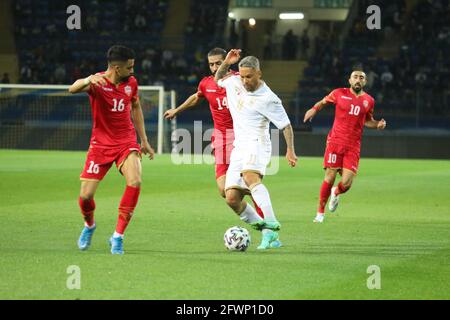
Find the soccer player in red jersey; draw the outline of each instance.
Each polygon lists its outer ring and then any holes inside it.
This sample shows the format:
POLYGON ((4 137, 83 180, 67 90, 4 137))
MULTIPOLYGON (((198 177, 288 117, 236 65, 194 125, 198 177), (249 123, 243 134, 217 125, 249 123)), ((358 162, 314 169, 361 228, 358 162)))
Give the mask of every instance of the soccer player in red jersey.
MULTIPOLYGON (((211 76, 204 77, 199 84, 197 92, 192 95, 182 104, 177 108, 166 111, 164 115, 165 119, 171 119, 175 117, 180 113, 198 104, 201 99, 206 99, 209 103, 211 113, 214 125, 214 132, 212 138, 212 146, 214 151, 216 179, 217 184, 220 195, 225 199, 225 180, 230 161, 230 157, 233 146, 234 137, 233 122, 230 112, 227 105, 227 97, 225 89, 217 85, 214 78, 217 71, 222 64, 227 54, 225 50, 221 48, 214 48, 207 55, 209 67, 211 72, 211 76)), ((258 215, 264 218, 262 211, 253 200, 258 215)))
POLYGON ((374 99, 363 90, 366 83, 366 75, 361 69, 356 69, 352 73, 349 80, 350 88, 341 88, 333 90, 330 94, 320 101, 312 108, 307 111, 304 118, 304 122, 309 121, 327 104, 331 103, 335 105, 335 117, 333 126, 327 137, 326 148, 324 158, 325 177, 320 192, 318 211, 314 222, 323 222, 324 218, 325 206, 331 193, 329 205, 330 212, 334 212, 338 206, 339 200, 339 195, 348 191, 352 184, 353 180, 357 173, 360 156, 360 148, 362 135, 364 126, 374 129, 383 130, 386 126, 386 122, 383 118, 379 121, 373 119, 374 99), (337 187, 333 187, 338 171, 342 177, 337 187))
POLYGON ((94 216, 95 205, 94 196, 100 182, 114 163, 121 174, 126 178, 126 188, 118 209, 118 220, 115 231, 109 241, 112 254, 123 254, 123 234, 130 221, 139 198, 141 182, 141 151, 153 159, 154 151, 148 141, 145 130, 143 114, 138 95, 138 84, 136 79, 133 75, 135 54, 133 50, 122 46, 113 46, 107 52, 108 68, 106 72, 102 72, 77 81, 69 88, 69 92, 73 94, 83 92, 88 93, 92 110, 93 124, 90 146, 84 168, 80 176, 81 186, 79 204, 85 224, 77 244, 81 250, 87 250, 90 246, 92 237, 96 227, 94 216), (137 142, 136 130, 141 142, 141 146, 137 142))

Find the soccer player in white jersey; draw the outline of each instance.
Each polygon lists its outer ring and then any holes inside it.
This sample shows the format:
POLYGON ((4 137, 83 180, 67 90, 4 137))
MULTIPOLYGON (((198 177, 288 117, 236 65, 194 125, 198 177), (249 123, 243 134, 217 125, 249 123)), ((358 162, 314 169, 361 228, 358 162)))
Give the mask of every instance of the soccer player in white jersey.
POLYGON ((286 157, 291 168, 296 165, 297 159, 294 148, 294 138, 292 126, 281 101, 261 79, 262 75, 258 58, 251 56, 246 57, 239 62, 239 74, 233 74, 228 71, 230 66, 240 61, 240 49, 233 49, 227 55, 224 61, 216 73, 215 78, 216 82, 227 91, 228 106, 232 115, 235 135, 234 148, 231 154, 230 163, 226 176, 225 186, 226 202, 241 219, 256 229, 262 231, 262 240, 257 249, 277 248, 281 246, 277 232, 281 226, 276 217, 272 206, 269 193, 262 181, 271 158, 271 143, 269 131, 270 122, 283 131, 287 146, 287 152, 286 157), (244 195, 250 192, 254 200, 264 213, 264 220, 257 214, 254 208, 243 200, 244 195))

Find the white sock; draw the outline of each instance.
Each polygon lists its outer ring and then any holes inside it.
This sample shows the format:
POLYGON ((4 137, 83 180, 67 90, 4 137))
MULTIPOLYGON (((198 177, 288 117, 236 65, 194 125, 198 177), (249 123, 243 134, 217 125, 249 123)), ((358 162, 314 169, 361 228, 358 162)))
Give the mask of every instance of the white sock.
POLYGON ((88 226, 88 225, 85 221, 85 225, 88 229, 92 229, 96 226, 95 222, 92 226, 88 226))
POLYGON ((245 222, 249 224, 256 223, 254 222, 262 221, 262 219, 257 213, 253 207, 248 204, 244 210, 240 215, 240 219, 245 222))
POLYGON ((113 235, 114 239, 115 238, 121 237, 123 240, 124 235, 123 237, 123 234, 120 234, 115 231, 113 235))
POLYGON ((273 221, 277 220, 275 216, 271 202, 269 193, 266 187, 262 184, 258 184, 252 188, 251 193, 253 198, 256 203, 261 209, 264 214, 265 220, 273 221))

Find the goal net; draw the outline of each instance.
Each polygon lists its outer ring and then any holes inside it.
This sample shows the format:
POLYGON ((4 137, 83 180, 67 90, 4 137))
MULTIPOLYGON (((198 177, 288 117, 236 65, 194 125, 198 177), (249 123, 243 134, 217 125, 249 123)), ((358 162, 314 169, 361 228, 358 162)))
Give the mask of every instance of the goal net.
MULTIPOLYGON (((0 148, 17 149, 66 150, 88 150, 92 125, 91 110, 88 95, 83 93, 73 95, 68 92, 69 86, 41 85, 0 85, 0 148)), ((166 109, 175 107, 175 92, 166 92, 162 86, 139 86, 140 99, 144 115, 146 131, 151 144, 159 154, 171 152, 171 133, 177 122, 170 123, 162 118, 166 109)))

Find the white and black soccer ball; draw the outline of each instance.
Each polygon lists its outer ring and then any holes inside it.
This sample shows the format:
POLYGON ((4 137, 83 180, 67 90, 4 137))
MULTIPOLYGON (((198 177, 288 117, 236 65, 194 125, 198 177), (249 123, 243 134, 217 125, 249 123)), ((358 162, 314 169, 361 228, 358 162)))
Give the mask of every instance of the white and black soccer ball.
POLYGON ((237 226, 233 226, 226 231, 224 235, 224 240, 225 246, 228 250, 233 251, 245 251, 249 247, 251 240, 248 230, 242 227, 237 226))

